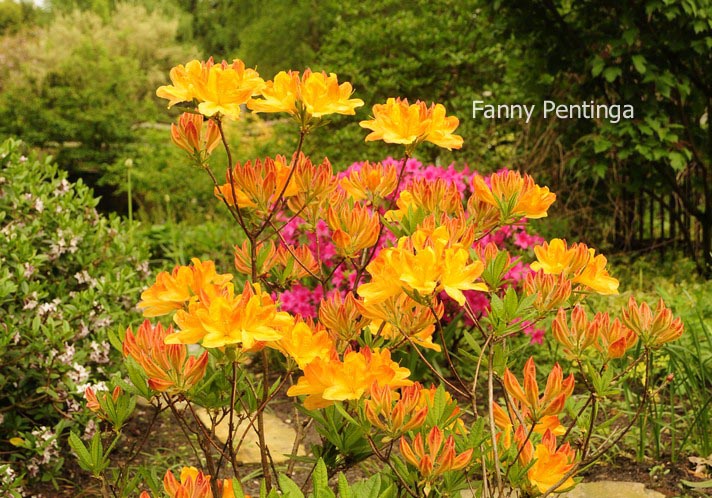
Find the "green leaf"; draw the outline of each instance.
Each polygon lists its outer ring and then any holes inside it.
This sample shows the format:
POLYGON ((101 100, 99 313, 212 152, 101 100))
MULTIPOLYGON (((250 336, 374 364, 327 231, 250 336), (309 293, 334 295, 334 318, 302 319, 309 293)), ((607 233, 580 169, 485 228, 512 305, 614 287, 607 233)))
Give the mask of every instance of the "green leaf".
POLYGON ((314 494, 314 498, 318 498, 324 496, 333 495, 329 489, 328 484, 328 474, 326 466, 322 458, 317 461, 312 477, 312 481, 314 494))
POLYGON ((304 498, 304 495, 301 491, 299 486, 293 481, 284 474, 280 474, 278 477, 279 484, 282 491, 282 496, 289 498, 304 498))
POLYGON ((686 486, 692 488, 701 489, 705 489, 712 488, 712 479, 709 480, 696 482, 692 481, 684 480, 679 481, 686 486))
POLYGON ((94 435, 91 442, 91 449, 92 469, 95 473, 101 471, 100 467, 102 462, 104 458, 103 451, 103 446, 101 440, 101 434, 98 430, 94 435))
POLYGON ((68 441, 71 448, 74 452, 78 459, 80 465, 83 469, 91 471, 93 469, 92 458, 87 448, 84 444, 82 440, 78 437, 76 433, 72 432, 69 436, 68 441))
POLYGON ((621 68, 617 67, 607 67, 603 72, 603 77, 610 83, 611 83, 617 79, 622 73, 622 72, 621 68))
POLYGON ((592 76, 596 77, 600 75, 603 70, 605 66, 605 62, 599 55, 595 56, 592 62, 592 68, 591 70, 592 76))
POLYGON ((632 62, 636 70, 641 74, 645 74, 646 70, 647 70, 646 65, 646 61, 644 56, 639 54, 638 54, 631 56, 632 62))
POLYGON ((340 498, 353 498, 353 494, 350 487, 348 482, 344 474, 341 471, 338 475, 338 492, 340 498))

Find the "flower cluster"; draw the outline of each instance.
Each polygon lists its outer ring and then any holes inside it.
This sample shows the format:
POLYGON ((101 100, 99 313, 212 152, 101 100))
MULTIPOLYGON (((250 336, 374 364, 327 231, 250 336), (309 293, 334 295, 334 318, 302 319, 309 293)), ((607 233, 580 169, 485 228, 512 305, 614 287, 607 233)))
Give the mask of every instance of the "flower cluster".
POLYGON ((526 363, 524 369, 524 383, 523 387, 509 369, 504 370, 504 387, 510 399, 507 411, 494 402, 492 406, 495 423, 500 430, 497 436, 502 448, 509 449, 514 438, 520 465, 527 470, 526 475, 530 487, 541 493, 549 491, 563 491, 575 485, 571 475, 568 475, 576 463, 576 455, 567 442, 556 449, 556 437, 564 434, 565 430, 560 421, 559 416, 574 387, 574 378, 572 374, 564 380, 561 368, 557 363, 549 374, 544 392, 540 395, 536 377, 536 367, 532 357, 526 363), (534 448, 532 440, 536 436, 541 438, 534 448), (565 477, 560 485, 549 489, 565 477))
MULTIPOLYGON (((211 476, 205 474, 194 467, 183 467, 181 470, 179 481, 169 469, 166 473, 163 480, 164 491, 169 498, 215 498, 211 486, 211 476)), ((232 498, 235 496, 233 479, 221 479, 217 481, 219 493, 219 498, 232 498)), ((151 498, 151 496, 147 491, 143 491, 139 498, 151 498)), ((245 498, 250 498, 248 494, 245 498)))
POLYGON ((564 274, 574 284, 579 284, 581 289, 588 290, 604 295, 617 294, 619 283, 615 278, 611 277, 605 268, 607 260, 602 254, 595 255, 595 250, 582 243, 577 243, 568 248, 566 241, 559 239, 554 239, 534 248, 537 259, 531 266, 534 271, 542 270, 545 274, 556 275, 564 274))
POLYGON ((401 367, 391 359, 390 351, 386 349, 371 351, 367 346, 357 351, 346 350, 341 360, 335 352, 328 358, 317 357, 303 368, 304 374, 288 391, 289 396, 307 395, 303 405, 309 409, 321 408, 331 405, 336 401, 357 400, 361 398, 375 382, 382 386, 387 386, 392 389, 413 384, 407 377, 411 374, 408 369, 401 367))
POLYGON ((254 112, 275 113, 284 112, 295 116, 301 124, 306 124, 313 118, 320 118, 329 114, 355 115, 355 108, 365 105, 361 99, 350 99, 353 92, 351 84, 347 82, 339 84, 337 75, 333 73, 327 75, 325 72, 313 72, 307 68, 301 76, 298 71, 279 72, 272 81, 267 81, 260 93, 261 98, 248 102, 248 107, 254 112))
POLYGON ((160 86, 156 93, 158 97, 169 100, 169 107, 182 102, 198 101, 198 111, 205 116, 209 117, 218 114, 235 119, 240 116, 240 106, 247 103, 265 87, 265 82, 254 69, 246 68, 243 62, 235 59, 231 65, 225 61, 216 65, 211 57, 207 62, 193 60, 184 65, 179 65, 173 68, 170 73, 172 85, 160 86))
POLYGON ((410 105, 407 99, 389 98, 385 104, 377 104, 372 107, 373 116, 371 120, 361 121, 360 126, 373 131, 366 137, 366 141, 381 140, 387 143, 402 144, 411 148, 420 142, 427 141, 448 149, 458 149, 462 147, 463 141, 462 137, 453 133, 459 124, 458 118, 451 116, 446 116, 446 110, 440 103, 429 106, 424 102, 419 101, 410 105))

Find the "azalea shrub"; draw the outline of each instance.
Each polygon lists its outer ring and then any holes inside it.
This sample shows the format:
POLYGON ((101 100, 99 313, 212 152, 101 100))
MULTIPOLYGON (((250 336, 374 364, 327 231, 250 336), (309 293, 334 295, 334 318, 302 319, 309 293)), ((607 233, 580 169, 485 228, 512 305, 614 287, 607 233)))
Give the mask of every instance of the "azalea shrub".
POLYGON ((353 97, 352 85, 324 72, 283 71, 267 82, 240 61, 215 63, 212 59, 175 66, 170 74, 172 84, 160 87, 156 95, 187 109, 170 130, 173 142, 213 181, 213 195, 235 221, 234 267, 229 270, 199 258, 159 274, 141 294, 138 304, 145 318, 111 340, 123 353, 130 379, 115 379, 110 391, 86 390, 87 403, 106 430, 85 443, 76 435, 69 439, 82 465, 100 480, 105 497, 126 493, 128 472, 106 473, 109 453, 119 443, 138 394, 148 399, 155 413, 169 409, 185 434, 197 437, 196 461, 186 463, 178 478, 170 469, 161 482, 147 480, 141 496, 243 497, 245 481, 237 455, 249 429, 257 432, 261 461, 261 496, 304 496, 305 491, 290 478, 297 462, 309 461, 313 496, 455 496, 467 489, 479 496, 504 496, 506 489, 517 489, 525 496, 545 496, 575 487, 579 471, 612 450, 670 378, 652 373, 656 352, 683 333, 683 326, 661 300, 653 307, 632 298, 618 314, 588 312, 585 304, 590 295, 617 295, 619 283, 607 270, 607 258, 584 244, 557 238, 546 241, 526 231, 527 220, 544 218, 557 196, 528 175, 505 169, 489 175, 460 171, 432 174, 413 158, 423 142, 456 151, 465 139, 455 133, 460 122, 441 105, 395 98, 373 105, 371 118, 358 123, 369 132, 364 140, 390 143, 402 157, 376 163, 364 162, 336 175, 328 159, 303 154, 310 133, 335 114, 350 116, 365 102, 353 97), (246 108, 254 113, 283 113, 293 120, 298 146, 289 156, 238 159, 223 126, 227 120, 241 119, 246 108), (265 411, 284 392, 307 422, 298 430, 286 472, 276 468, 266 438, 265 411), (544 334, 550 334, 564 357, 562 364, 537 365, 533 357, 518 361, 544 334), (379 471, 367 479, 348 483, 343 471, 368 459, 378 462, 379 471), (637 409, 624 417, 615 407, 623 389, 637 388, 637 409), (297 455, 309 426, 321 436, 306 457, 297 455), (211 154, 221 146, 228 160, 224 171, 211 162, 211 154), (427 384, 403 363, 413 357, 427 373, 427 384), (215 426, 228 422, 226 442, 215 438, 215 426), (206 407, 209 421, 197 415, 198 407, 206 407), (532 250, 512 255, 515 246, 532 250), (634 383, 643 369, 643 386, 634 383))
POLYGON ((71 183, 49 157, 40 157, 20 141, 11 139, 0 143, 0 359, 0 450, 3 455, 0 494, 17 493, 23 482, 55 481, 61 474, 68 428, 81 428, 91 435, 94 420, 88 425, 83 405, 84 391, 89 385, 101 390, 121 365, 112 355, 107 331, 131 316, 136 304, 131 298, 149 275, 147 247, 143 240, 132 236, 132 227, 117 217, 106 218, 96 211, 97 200, 90 189, 81 183, 71 183))

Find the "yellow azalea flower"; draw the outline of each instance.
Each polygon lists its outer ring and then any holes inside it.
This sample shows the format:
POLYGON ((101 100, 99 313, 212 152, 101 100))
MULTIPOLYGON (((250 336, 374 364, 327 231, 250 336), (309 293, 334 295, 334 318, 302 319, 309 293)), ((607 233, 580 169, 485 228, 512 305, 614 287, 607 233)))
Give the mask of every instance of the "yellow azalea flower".
POLYGON ((375 381, 382 386, 389 386, 393 388, 408 386, 413 383, 406 378, 411 374, 409 370, 401 367, 391 359, 390 351, 386 349, 371 351, 367 346, 358 351, 347 351, 342 361, 333 357, 327 360, 320 357, 316 358, 304 367, 304 375, 286 392, 290 396, 307 395, 303 405, 309 409, 319 408, 331 405, 336 401, 353 400, 360 399, 375 381))
POLYGON ((444 291, 462 307, 465 303, 466 299, 462 291, 467 290, 488 291, 487 285, 482 282, 473 282, 480 277, 484 270, 484 264, 480 261, 475 261, 469 264, 467 263, 470 259, 468 251, 462 248, 449 248, 444 251, 443 268, 441 283, 444 291))
POLYGON ((334 341, 323 327, 318 327, 314 331, 314 327, 301 320, 296 320, 293 326, 285 328, 281 339, 274 343, 274 347, 286 355, 294 359, 297 363, 300 369, 303 369, 316 358, 324 358, 329 357, 331 352, 335 347, 334 341))
POLYGON ((179 65, 171 69, 170 76, 173 85, 167 85, 159 87, 156 92, 157 96, 169 100, 168 108, 178 103, 183 102, 191 102, 195 97, 195 92, 194 83, 202 77, 203 71, 203 64, 197 60, 193 60, 184 65, 179 65))
POLYGON ((389 98, 385 104, 377 104, 373 106, 373 119, 360 122, 360 126, 373 131, 364 139, 367 141, 382 140, 387 143, 402 144, 408 146, 413 146, 424 141, 428 141, 449 150, 462 148, 463 142, 462 136, 452 134, 459 124, 459 120, 453 116, 447 118, 445 108, 440 104, 435 104, 428 108, 424 102, 418 101, 413 104, 409 104, 407 99, 401 99, 389 98))
POLYGON ((194 83, 196 97, 200 102, 198 106, 199 112, 206 116, 212 116, 219 113, 228 117, 235 119, 239 117, 241 105, 246 103, 263 88, 264 83, 255 70, 246 68, 243 62, 236 59, 231 66, 226 63, 209 65, 207 79, 201 79, 194 83))
POLYGON ((462 290, 487 290, 485 284, 473 282, 483 273, 484 265, 478 261, 471 262, 467 250, 458 243, 451 243, 448 229, 444 226, 440 226, 431 231, 417 230, 411 237, 401 237, 396 248, 386 248, 370 263, 367 269, 372 278, 371 282, 361 285, 357 291, 366 303, 378 303, 404 292, 416 292, 422 296, 427 296, 442 290, 462 306, 466 302, 462 290))
POLYGON ((299 78, 299 72, 292 71, 286 72, 282 71, 276 75, 273 81, 268 81, 265 87, 261 92, 262 99, 250 101, 247 106, 254 112, 285 112, 295 116, 301 116, 303 122, 307 122, 312 118, 320 118, 329 114, 355 115, 355 107, 359 107, 364 104, 362 100, 350 98, 353 92, 351 84, 347 82, 339 84, 337 75, 333 73, 328 75, 324 72, 313 72, 308 68, 299 78))
POLYGON ((233 284, 229 283, 233 276, 229 274, 217 274, 213 260, 201 262, 199 258, 192 258, 192 266, 176 266, 172 273, 162 272, 157 275, 155 283, 141 294, 141 300, 138 304, 145 317, 161 316, 182 308, 191 300, 195 300, 200 292, 213 292, 233 284))
POLYGON ((490 186, 486 184, 484 178, 476 174, 472 177, 473 195, 482 201, 501 210, 503 220, 525 217, 535 219, 547 216, 547 210, 556 199, 556 195, 549 192, 548 187, 541 187, 535 184, 533 178, 527 174, 523 176, 517 171, 506 170, 492 174, 490 178, 490 186))
POLYGON ((600 294, 605 295, 618 294, 619 281, 610 276, 605 267, 607 260, 603 255, 595 255, 595 250, 581 243, 573 244, 570 248, 562 239, 553 239, 533 248, 538 260, 531 264, 532 270, 537 271, 541 270, 546 274, 557 275, 562 274, 571 279, 572 283, 579 284, 600 294))
MULTIPOLYGON (((533 461, 527 473, 527 477, 531 485, 540 493, 544 493, 554 486, 570 471, 574 468, 576 457, 574 450, 566 443, 557 449, 555 436, 551 431, 547 431, 543 436, 541 444, 537 444, 533 452, 522 452, 521 456, 526 456, 530 459, 523 464, 528 465, 533 461)), ((560 485, 553 490, 556 492, 562 492, 574 487, 576 483, 571 475, 560 485)), ((532 445, 528 440, 526 444, 532 445)))
POLYGON ((208 348, 238 345, 244 350, 251 350, 262 347, 264 341, 277 341, 282 338, 282 330, 292 325, 293 319, 287 312, 278 312, 275 304, 269 294, 262 291, 260 285, 247 283, 241 296, 233 296, 232 292, 223 292, 214 296, 201 296, 201 301, 191 304, 188 311, 181 310, 173 317, 181 330, 165 338, 166 344, 195 343, 201 341, 202 346, 208 348))
POLYGON ((296 103, 299 97, 301 80, 297 71, 280 71, 273 80, 267 81, 265 86, 261 92, 261 99, 254 99, 248 103, 248 108, 256 113, 263 112, 271 113, 280 112, 286 112, 295 115, 297 111, 296 103))
POLYGON ((356 107, 364 106, 364 102, 360 99, 349 99, 353 92, 352 85, 346 81, 339 86, 337 76, 334 72, 328 75, 324 72, 313 73, 308 68, 302 77, 301 94, 301 100, 308 115, 318 118, 328 114, 354 115, 356 107))
POLYGON ((602 295, 607 295, 618 294, 619 281, 609 275, 605 267, 607 263, 607 259, 602 254, 595 255, 595 249, 589 249, 589 259, 587 264, 581 273, 573 279, 573 283, 578 283, 583 285, 602 295))
POLYGON ((402 286, 400 280, 400 272, 398 267, 396 267, 396 262, 400 257, 400 253, 398 249, 394 248, 385 248, 380 251, 367 267, 367 270, 372 277, 371 281, 358 287, 357 293, 362 298, 365 303, 376 303, 384 301, 390 297, 399 295, 402 291, 402 286))
POLYGON ((231 65, 225 61, 216 65, 211 58, 207 62, 191 61, 184 68, 181 64, 171 70, 171 78, 173 85, 159 87, 156 93, 159 97, 169 99, 169 107, 180 102, 198 101, 198 111, 205 116, 223 115, 235 119, 239 117, 240 106, 246 103, 264 87, 264 82, 254 69, 246 68, 241 60, 235 59, 231 65))

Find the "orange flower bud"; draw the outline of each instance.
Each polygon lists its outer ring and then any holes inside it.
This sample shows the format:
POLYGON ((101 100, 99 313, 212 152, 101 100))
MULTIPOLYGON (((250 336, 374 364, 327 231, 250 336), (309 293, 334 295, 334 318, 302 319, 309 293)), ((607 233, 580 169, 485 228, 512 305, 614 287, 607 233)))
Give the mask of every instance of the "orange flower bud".
POLYGON ((428 434, 424 443, 422 434, 418 433, 413 440, 412 447, 408 442, 405 436, 400 439, 400 451, 407 462, 416 467, 426 483, 431 483, 435 477, 442 475, 446 472, 460 470, 466 467, 471 459, 473 449, 469 449, 458 455, 455 451, 455 440, 451 434, 446 439, 440 427, 434 426, 428 434))
POLYGON ((395 394, 389 386, 379 386, 376 381, 370 388, 370 399, 366 401, 364 412, 370 423, 386 433, 389 440, 394 439, 406 432, 416 429, 424 423, 428 412, 428 406, 422 407, 418 406, 422 386, 418 383, 401 388, 401 395, 393 405, 393 399, 395 394))
POLYGON ((538 421, 543 417, 556 414, 563 410, 566 399, 572 394, 574 386, 574 378, 572 374, 564 380, 561 368, 557 363, 549 374, 544 392, 540 399, 538 386, 536 380, 536 367, 532 356, 524 366, 524 389, 509 369, 505 369, 504 384, 506 390, 522 408, 522 413, 533 421, 538 421))
POLYGON ((396 189, 398 172, 396 167, 393 163, 385 166, 380 163, 375 164, 365 161, 359 169, 352 169, 347 176, 343 177, 339 182, 339 186, 344 190, 353 201, 360 201, 364 200, 374 203, 379 199, 385 199, 396 189))
POLYGON ((435 330, 436 321, 443 317, 444 305, 441 301, 432 308, 420 304, 404 294, 397 297, 392 297, 382 302, 376 303, 368 303, 356 302, 364 317, 370 320, 369 330, 374 334, 399 343, 405 338, 422 347, 440 351, 440 346, 434 342, 432 337, 435 330))
POLYGON ((541 312, 549 311, 565 305, 570 297, 572 289, 572 283, 564 274, 554 275, 546 274, 541 270, 535 273, 528 273, 523 283, 523 289, 527 295, 536 295, 536 299, 534 303, 534 307, 541 312))
POLYGON ((219 129, 215 122, 209 120, 204 131, 203 129, 204 119, 201 114, 189 113, 184 113, 179 118, 178 125, 174 124, 171 125, 171 137, 174 143, 192 156, 199 158, 201 162, 205 160, 210 153, 218 146, 221 140, 219 129))
POLYGON ((329 297, 321 301, 319 308, 319 321, 330 331, 344 341, 348 342, 360 335, 362 330, 368 323, 368 318, 362 316, 361 311, 356 299, 352 293, 349 291, 343 299, 337 291, 329 297))
POLYGON ((564 346, 564 351, 570 358, 581 358, 587 348, 594 343, 598 335, 598 327, 596 321, 592 322, 588 321, 584 308, 580 305, 576 305, 571 314, 571 328, 568 327, 566 309, 560 308, 552 325, 552 332, 556 340, 564 346))
POLYGON ((556 195, 549 192, 548 187, 541 187, 535 184, 533 178, 527 174, 523 176, 517 171, 506 170, 491 174, 489 187, 485 182, 484 178, 476 174, 472 177, 473 195, 483 202, 492 205, 500 210, 502 222, 515 221, 522 217, 533 218, 541 218, 547 216, 547 210, 556 199, 556 195))
POLYGON ((643 302, 639 307, 633 295, 631 296, 627 307, 623 309, 623 322, 630 329, 635 332, 645 346, 655 349, 662 347, 666 343, 676 340, 681 336, 684 330, 684 326, 680 318, 673 318, 672 311, 666 307, 662 299, 659 300, 654 315, 647 303, 643 302))
POLYGON ((348 258, 356 258, 362 250, 372 247, 377 242, 381 225, 378 213, 364 205, 356 203, 352 206, 345 202, 344 194, 341 192, 333 196, 327 212, 327 223, 332 232, 332 237, 337 253, 348 258))
POLYGON ((123 352, 124 356, 133 358, 144 371, 148 378, 148 384, 151 389, 160 392, 178 393, 189 390, 203 378, 207 367, 209 353, 205 352, 198 357, 188 355, 186 345, 166 344, 164 339, 173 333, 172 326, 165 330, 159 322, 155 327, 146 319, 134 335, 130 327, 127 329, 123 344, 123 352))

